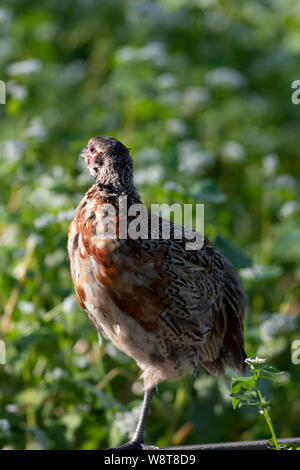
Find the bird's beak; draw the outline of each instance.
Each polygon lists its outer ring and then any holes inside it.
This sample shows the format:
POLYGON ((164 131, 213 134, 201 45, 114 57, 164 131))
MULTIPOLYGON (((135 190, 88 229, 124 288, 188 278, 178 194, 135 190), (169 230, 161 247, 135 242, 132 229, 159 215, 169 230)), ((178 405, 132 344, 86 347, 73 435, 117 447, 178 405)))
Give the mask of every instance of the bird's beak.
POLYGON ((82 150, 79 155, 79 158, 86 158, 87 154, 88 146, 85 146, 82 150))

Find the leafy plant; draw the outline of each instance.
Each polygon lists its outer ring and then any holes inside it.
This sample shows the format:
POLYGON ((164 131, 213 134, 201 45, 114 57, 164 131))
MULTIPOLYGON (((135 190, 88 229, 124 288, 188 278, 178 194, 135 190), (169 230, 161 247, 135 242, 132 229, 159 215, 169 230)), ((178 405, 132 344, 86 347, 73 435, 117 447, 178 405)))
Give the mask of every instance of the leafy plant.
POLYGON ((271 402, 265 400, 260 389, 259 382, 262 378, 269 380, 271 380, 276 376, 283 373, 267 363, 266 359, 260 358, 257 355, 255 359, 247 358, 245 362, 249 364, 251 375, 246 377, 232 377, 231 392, 232 404, 234 409, 247 405, 258 406, 259 412, 263 415, 268 426, 272 437, 271 442, 275 447, 276 450, 280 450, 283 447, 279 445, 272 422, 269 412, 271 402))

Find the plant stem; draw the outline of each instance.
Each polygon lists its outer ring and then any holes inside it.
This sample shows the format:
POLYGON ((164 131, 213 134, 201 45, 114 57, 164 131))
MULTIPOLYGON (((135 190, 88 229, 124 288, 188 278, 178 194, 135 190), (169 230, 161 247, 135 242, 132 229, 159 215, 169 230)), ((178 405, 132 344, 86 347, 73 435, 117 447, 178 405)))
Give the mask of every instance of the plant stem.
MULTIPOLYGON (((273 442, 275 446, 276 450, 280 450, 280 448, 277 439, 272 423, 271 418, 268 411, 266 407, 262 407, 262 408, 264 416, 270 430, 272 436, 273 442)), ((263 397, 260 391, 258 383, 259 381, 259 376, 257 375, 255 379, 255 382, 259 398, 260 398, 261 403, 263 403, 263 397)))

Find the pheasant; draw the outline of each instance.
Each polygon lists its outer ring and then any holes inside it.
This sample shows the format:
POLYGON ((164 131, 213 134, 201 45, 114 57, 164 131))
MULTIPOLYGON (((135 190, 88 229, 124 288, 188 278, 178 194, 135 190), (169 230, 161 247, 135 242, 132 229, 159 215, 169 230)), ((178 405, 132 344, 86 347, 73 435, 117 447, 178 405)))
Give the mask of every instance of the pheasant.
MULTIPOLYGON (((142 236, 121 235, 121 223, 128 229, 134 217, 123 213, 120 206, 121 198, 126 198, 128 208, 136 204, 144 209, 144 222, 150 222, 153 214, 145 208, 134 185, 133 172, 133 162, 128 148, 115 138, 105 136, 92 138, 81 153, 95 182, 78 205, 74 218, 69 228, 68 245, 71 273, 77 298, 100 334, 108 338, 116 347, 135 360, 143 372, 144 388, 144 400, 134 437, 118 449, 148 449, 144 442, 144 430, 153 395, 158 384, 163 381, 177 381, 189 371, 197 375, 199 365, 214 375, 223 375, 226 367, 236 368, 242 373, 246 372, 243 332, 243 320, 246 303, 244 291, 236 271, 228 259, 211 245, 208 239, 204 238, 201 249, 187 249, 185 233, 182 228, 182 237, 175 236, 175 224, 170 222, 170 237, 164 238, 160 229, 157 237, 151 237, 150 227, 142 236)), ((159 217, 160 226, 166 221, 159 217)))

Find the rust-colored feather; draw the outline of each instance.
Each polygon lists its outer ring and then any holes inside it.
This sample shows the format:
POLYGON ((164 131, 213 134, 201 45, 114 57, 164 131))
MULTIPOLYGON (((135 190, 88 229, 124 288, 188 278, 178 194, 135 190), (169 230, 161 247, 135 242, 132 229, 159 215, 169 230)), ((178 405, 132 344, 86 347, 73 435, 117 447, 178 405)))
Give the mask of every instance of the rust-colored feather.
MULTIPOLYGON (((186 239, 175 239, 173 223, 170 240, 161 239, 148 239, 119 239, 119 217, 117 200, 99 193, 94 185, 78 208, 70 230, 69 243, 69 251, 76 294, 81 305, 89 312, 88 304, 96 305, 98 299, 91 298, 101 291, 109 301, 120 313, 120 325, 124 316, 130 317, 146 332, 157 332, 157 340, 164 355, 174 368, 179 370, 184 362, 189 364, 196 374, 199 361, 211 374, 223 374, 226 366, 234 366, 244 371, 243 327, 242 321, 245 304, 245 299, 242 287, 234 269, 227 259, 215 250, 206 238, 203 247, 199 250, 185 250, 186 239), (116 227, 116 239, 102 239, 99 235, 99 231, 103 234, 104 216, 103 206, 109 203, 115 205, 116 215, 110 221, 116 227), (91 293, 91 281, 96 294, 91 293), (90 296, 87 302, 87 290, 90 296)), ((149 212, 149 228, 151 216, 149 212)))

